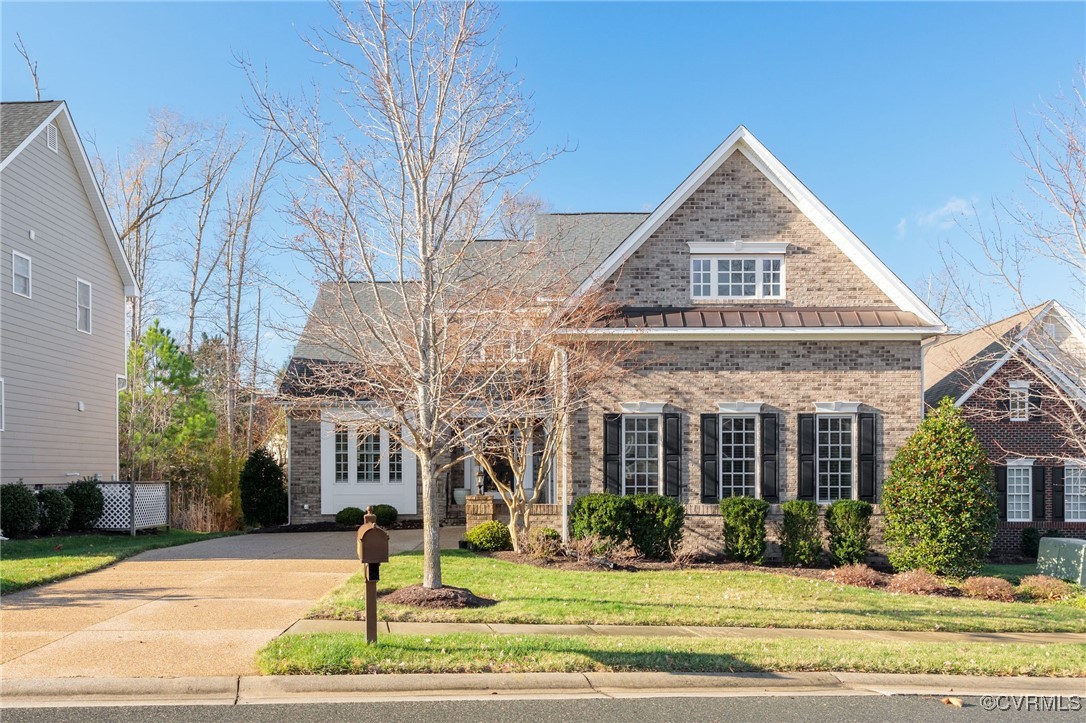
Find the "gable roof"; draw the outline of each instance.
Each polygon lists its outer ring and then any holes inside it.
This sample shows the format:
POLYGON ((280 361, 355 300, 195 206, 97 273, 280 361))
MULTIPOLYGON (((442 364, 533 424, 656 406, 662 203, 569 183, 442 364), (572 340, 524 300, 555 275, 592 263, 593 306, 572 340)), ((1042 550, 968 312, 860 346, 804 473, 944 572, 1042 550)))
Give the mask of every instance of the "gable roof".
POLYGON ((36 138, 49 123, 56 122, 57 128, 66 145, 70 149, 77 173, 122 281, 126 296, 138 296, 140 292, 87 154, 64 100, 36 102, 0 102, 0 172, 24 149, 36 138))
POLYGON ((1019 356, 1027 359, 1067 393, 1086 403, 1086 355, 1080 362, 1082 369, 1078 379, 1071 379, 1066 373, 1076 362, 1066 363, 1070 358, 1064 350, 1054 348, 1034 331, 1051 316, 1055 316, 1086 351, 1086 329, 1056 301, 1049 301, 966 333, 954 335, 938 340, 925 348, 923 358, 925 403, 932 406, 948 396, 954 399, 957 406, 961 406, 1012 358, 1019 356), (1057 361, 1056 354, 1065 358, 1057 361))
POLYGON ((927 327, 937 333, 947 330, 942 320, 913 292, 797 178, 741 124, 601 263, 576 291, 574 297, 581 295, 608 278, 670 217, 734 152, 742 153, 792 203, 823 233, 903 311, 912 313, 927 327))

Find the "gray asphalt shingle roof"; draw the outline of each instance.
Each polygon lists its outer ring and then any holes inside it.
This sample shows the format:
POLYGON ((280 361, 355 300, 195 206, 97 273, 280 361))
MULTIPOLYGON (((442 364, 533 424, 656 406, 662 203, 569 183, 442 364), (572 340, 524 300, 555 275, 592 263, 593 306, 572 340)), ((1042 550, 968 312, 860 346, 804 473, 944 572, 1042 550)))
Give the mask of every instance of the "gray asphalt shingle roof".
POLYGON ((57 107, 61 105, 62 101, 36 101, 32 102, 0 102, 0 161, 4 160, 32 133, 49 117, 57 107))

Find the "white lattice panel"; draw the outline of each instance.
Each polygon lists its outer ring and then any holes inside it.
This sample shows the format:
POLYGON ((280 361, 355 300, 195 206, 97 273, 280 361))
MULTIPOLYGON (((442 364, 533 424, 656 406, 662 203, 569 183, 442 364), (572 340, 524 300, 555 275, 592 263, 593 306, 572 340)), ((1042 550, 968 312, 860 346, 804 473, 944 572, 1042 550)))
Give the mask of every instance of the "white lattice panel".
MULTIPOLYGON (((135 529, 144 529, 150 527, 164 526, 168 524, 168 506, 169 488, 168 483, 135 484, 135 529)), ((103 493, 104 499, 103 515, 95 525, 97 529, 114 530, 129 530, 132 526, 132 519, 130 515, 130 483, 118 482, 116 483, 100 483, 99 487, 103 493)))

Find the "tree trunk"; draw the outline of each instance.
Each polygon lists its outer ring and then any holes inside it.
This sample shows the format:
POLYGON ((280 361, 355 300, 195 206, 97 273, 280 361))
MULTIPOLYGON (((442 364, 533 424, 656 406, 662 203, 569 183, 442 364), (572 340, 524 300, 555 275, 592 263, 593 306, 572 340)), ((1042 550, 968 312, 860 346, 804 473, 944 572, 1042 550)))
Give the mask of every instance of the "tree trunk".
POLYGON ((510 518, 509 527, 513 551, 518 553, 522 553, 527 542, 528 524, 526 504, 521 503, 517 503, 509 508, 510 518))
POLYGON ((423 529, 423 543, 424 561, 422 586, 428 589, 437 589, 442 587, 440 560, 440 512, 436 465, 430 457, 419 457, 419 464, 422 481, 423 529))

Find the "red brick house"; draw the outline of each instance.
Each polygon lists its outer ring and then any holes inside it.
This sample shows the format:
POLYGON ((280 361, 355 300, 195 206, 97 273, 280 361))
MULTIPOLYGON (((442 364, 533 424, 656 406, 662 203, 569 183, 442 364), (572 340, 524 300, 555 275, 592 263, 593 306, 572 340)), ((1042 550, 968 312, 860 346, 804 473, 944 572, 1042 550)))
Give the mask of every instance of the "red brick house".
POLYGON ((947 396, 953 398, 976 431, 995 468, 1000 518, 995 550, 1002 552, 1018 552, 1023 528, 1058 529, 1063 536, 1086 538, 1086 328, 1054 300, 968 333, 945 336, 924 348, 925 402, 931 407, 947 396))

